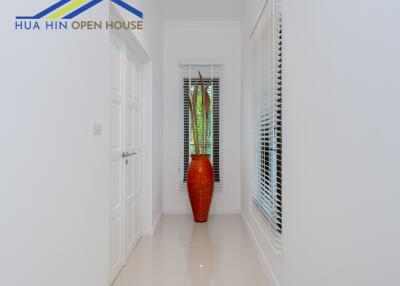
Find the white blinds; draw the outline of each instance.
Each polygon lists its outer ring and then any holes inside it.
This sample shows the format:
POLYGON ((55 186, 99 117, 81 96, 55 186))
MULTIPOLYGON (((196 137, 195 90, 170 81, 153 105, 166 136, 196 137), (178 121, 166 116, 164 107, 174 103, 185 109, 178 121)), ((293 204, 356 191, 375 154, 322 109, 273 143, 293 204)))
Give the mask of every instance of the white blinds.
POLYGON ((223 179, 222 172, 222 150, 220 147, 222 143, 222 114, 221 110, 223 79, 223 64, 197 63, 180 63, 180 83, 182 87, 181 92, 181 116, 182 120, 180 152, 181 156, 180 162, 180 174, 182 185, 182 189, 186 189, 185 185, 187 168, 190 162, 190 136, 191 128, 190 119, 187 101, 184 96, 184 91, 193 88, 199 72, 202 74, 206 84, 211 84, 211 90, 210 94, 212 98, 211 113, 210 148, 212 149, 210 159, 214 169, 215 189, 222 189, 222 183, 223 179))
POLYGON ((282 108, 282 45, 281 16, 277 4, 277 0, 269 0, 261 14, 251 37, 253 61, 253 113, 255 152, 254 151, 253 186, 251 197, 253 212, 259 224, 268 236, 275 250, 281 252, 280 239, 282 232, 282 174, 281 170, 282 140, 282 126, 281 122, 282 108))
POLYGON ((221 64, 202 63, 198 64, 187 62, 181 62, 180 65, 180 73, 182 78, 185 77, 189 77, 193 79, 197 79, 198 77, 198 70, 203 76, 204 77, 219 78, 223 79, 223 65, 221 64))

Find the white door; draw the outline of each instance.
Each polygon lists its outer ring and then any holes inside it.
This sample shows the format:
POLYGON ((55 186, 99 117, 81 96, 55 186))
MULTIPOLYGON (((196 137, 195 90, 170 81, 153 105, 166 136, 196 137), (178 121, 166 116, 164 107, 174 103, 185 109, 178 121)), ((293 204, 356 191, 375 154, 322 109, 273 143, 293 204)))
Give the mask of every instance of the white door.
POLYGON ((142 131, 142 66, 135 58, 133 54, 125 44, 117 39, 112 39, 111 44, 111 115, 112 119, 111 126, 111 170, 111 249, 111 281, 113 281, 125 264, 127 259, 142 236, 143 215, 142 160, 142 131))
POLYGON ((124 60, 124 48, 121 42, 114 41, 111 45, 111 132, 111 189, 111 262, 111 281, 115 278, 125 263, 124 248, 124 227, 123 180, 123 176, 124 168, 122 154, 124 152, 123 139, 123 106, 124 82, 123 78, 124 72, 123 64, 124 60))
POLYGON ((126 194, 125 198, 126 220, 126 240, 125 257, 128 258, 141 237, 142 233, 143 208, 142 167, 142 93, 142 66, 135 60, 133 55, 127 49, 126 58, 126 81, 125 106, 125 123, 126 134, 124 143, 126 152, 125 159, 125 186, 126 194))

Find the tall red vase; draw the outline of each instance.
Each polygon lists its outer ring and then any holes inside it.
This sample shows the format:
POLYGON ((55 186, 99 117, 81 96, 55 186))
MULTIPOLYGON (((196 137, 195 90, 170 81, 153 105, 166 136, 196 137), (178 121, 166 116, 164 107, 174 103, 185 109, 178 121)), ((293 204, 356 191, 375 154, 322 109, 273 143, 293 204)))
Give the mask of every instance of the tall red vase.
POLYGON ((188 192, 190 201, 192 208, 195 222, 207 222, 210 207, 214 188, 214 175, 213 168, 209 159, 209 155, 191 155, 192 160, 188 168, 187 181, 188 192))

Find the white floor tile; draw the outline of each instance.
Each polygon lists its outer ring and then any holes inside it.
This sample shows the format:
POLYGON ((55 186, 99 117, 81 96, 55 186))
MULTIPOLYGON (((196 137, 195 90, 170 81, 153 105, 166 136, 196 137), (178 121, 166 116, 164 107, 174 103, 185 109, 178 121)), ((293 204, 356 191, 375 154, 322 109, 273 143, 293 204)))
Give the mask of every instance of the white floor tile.
POLYGON ((166 215, 161 218, 160 224, 153 237, 144 237, 139 244, 115 282, 113 286, 242 286, 266 286, 271 285, 260 264, 246 228, 239 215, 211 215, 208 223, 200 224, 194 223, 190 215, 166 215))

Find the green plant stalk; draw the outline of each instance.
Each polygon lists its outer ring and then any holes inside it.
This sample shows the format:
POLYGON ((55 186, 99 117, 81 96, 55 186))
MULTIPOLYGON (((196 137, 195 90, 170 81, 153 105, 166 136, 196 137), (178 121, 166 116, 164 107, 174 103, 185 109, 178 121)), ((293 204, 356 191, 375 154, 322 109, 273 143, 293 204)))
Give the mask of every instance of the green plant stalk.
POLYGON ((207 152, 208 134, 208 130, 210 118, 210 97, 208 93, 208 88, 212 85, 205 87, 204 81, 202 76, 199 71, 199 77, 196 81, 193 93, 191 93, 189 87, 189 92, 185 91, 185 96, 187 96, 189 103, 189 109, 191 117, 192 132, 195 148, 195 154, 199 155, 208 153, 207 152), (201 122, 202 127, 201 134, 201 139, 199 135, 197 116, 197 100, 199 88, 199 80, 202 99, 201 122))
MULTIPOLYGON (((206 137, 205 138, 205 152, 207 152, 208 138, 209 140, 208 135, 209 120, 210 108, 210 97, 208 93, 208 88, 209 88, 208 86, 206 90, 205 88, 206 98, 205 107, 206 105, 205 114, 205 119, 206 123, 205 130, 206 137)), ((211 84, 210 85, 211 87, 211 84)))
POLYGON ((201 84, 202 102, 202 139, 202 151, 204 155, 206 153, 205 146, 205 109, 205 94, 204 81, 202 76, 200 72, 199 71, 199 76, 201 84))
POLYGON ((192 101, 189 95, 185 91, 185 96, 187 96, 189 103, 189 109, 191 117, 192 130, 195 147, 195 153, 198 154, 199 154, 199 149, 198 142, 195 130, 196 130, 196 126, 197 127, 195 122, 194 117, 192 101))
POLYGON ((198 80, 197 78, 192 96, 192 106, 193 104, 192 111, 192 122, 194 122, 193 136, 194 140, 195 148, 195 152, 196 154, 200 154, 199 137, 197 125, 197 107, 198 87, 198 80))

